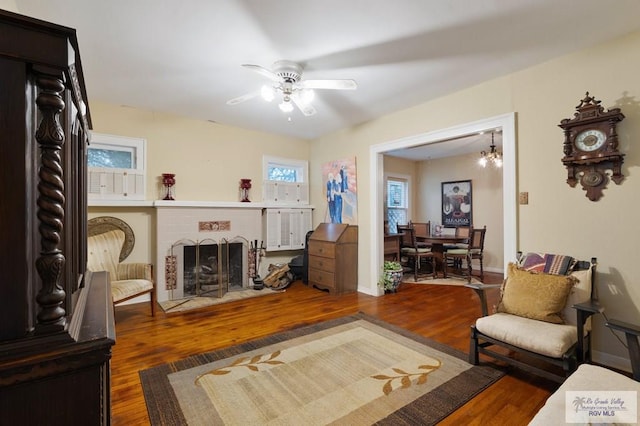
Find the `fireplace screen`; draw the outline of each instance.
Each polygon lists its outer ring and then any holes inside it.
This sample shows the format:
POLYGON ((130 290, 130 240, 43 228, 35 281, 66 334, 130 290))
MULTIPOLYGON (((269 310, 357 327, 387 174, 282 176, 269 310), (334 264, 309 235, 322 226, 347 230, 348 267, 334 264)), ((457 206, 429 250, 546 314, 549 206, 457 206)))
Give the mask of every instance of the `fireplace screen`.
POLYGON ((222 297, 229 291, 243 290, 245 286, 246 251, 244 242, 231 241, 223 240, 219 242, 212 240, 193 241, 189 240, 181 240, 172 245, 172 255, 167 257, 173 259, 165 266, 175 268, 175 273, 171 274, 175 277, 175 282, 167 282, 167 286, 172 288, 172 299, 198 297, 196 296, 222 297))

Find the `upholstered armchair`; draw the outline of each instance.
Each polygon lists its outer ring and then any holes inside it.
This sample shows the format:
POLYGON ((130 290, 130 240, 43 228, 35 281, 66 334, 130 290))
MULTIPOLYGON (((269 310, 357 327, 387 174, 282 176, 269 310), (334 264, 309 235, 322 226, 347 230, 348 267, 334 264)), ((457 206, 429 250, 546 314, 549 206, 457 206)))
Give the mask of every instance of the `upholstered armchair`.
POLYGON ((156 295, 153 277, 152 265, 144 263, 123 263, 133 248, 134 240, 133 233, 128 225, 117 218, 105 217, 99 217, 90 220, 88 226, 89 233, 87 248, 87 268, 91 271, 106 271, 110 273, 112 298, 114 305, 148 293, 151 301, 151 315, 155 316, 156 295))
POLYGON ((569 256, 542 255, 534 254, 542 259, 539 269, 535 264, 528 270, 526 258, 518 265, 513 263, 509 265, 508 276, 502 285, 466 284, 480 296, 482 315, 471 328, 469 362, 475 365, 480 363, 480 353, 560 383, 582 363, 590 361, 590 316, 602 311, 593 296, 596 259, 574 262, 569 256), (501 297, 494 313, 490 313, 487 306, 486 289, 501 287, 501 297), (494 347, 503 348, 497 351, 494 347))

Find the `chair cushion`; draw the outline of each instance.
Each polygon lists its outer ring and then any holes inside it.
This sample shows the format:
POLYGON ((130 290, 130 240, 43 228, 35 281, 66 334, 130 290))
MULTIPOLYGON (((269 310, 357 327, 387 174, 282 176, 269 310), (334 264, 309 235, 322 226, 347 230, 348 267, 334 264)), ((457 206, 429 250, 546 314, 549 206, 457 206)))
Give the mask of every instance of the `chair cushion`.
POLYGON ((577 328, 571 325, 557 324, 526 318, 506 313, 497 313, 477 319, 476 326, 477 330, 488 336, 520 348, 555 358, 559 358, 577 342, 577 328))
POLYGON ((497 312, 503 312, 527 318, 559 324, 564 323, 561 313, 566 304, 569 293, 576 279, 572 277, 530 272, 519 269, 513 262, 508 265, 508 275, 503 285, 501 298, 497 308, 497 312))
POLYGON ((116 303, 122 300, 142 293, 153 289, 153 284, 151 281, 142 279, 137 279, 133 280, 120 280, 111 282, 111 290, 113 303, 116 303))
POLYGON ((446 254, 449 255, 464 255, 466 256, 469 251, 468 249, 462 248, 458 248, 454 249, 450 249, 446 251, 446 254))
POLYGON ((414 248, 406 247, 401 249, 401 252, 406 254, 427 253, 431 252, 431 249, 429 248, 414 248))
POLYGON ((87 241, 87 268, 92 271, 109 271, 111 280, 116 280, 118 276, 117 271, 120 252, 125 239, 125 235, 123 231, 119 230, 113 230, 104 233, 89 237, 87 241))

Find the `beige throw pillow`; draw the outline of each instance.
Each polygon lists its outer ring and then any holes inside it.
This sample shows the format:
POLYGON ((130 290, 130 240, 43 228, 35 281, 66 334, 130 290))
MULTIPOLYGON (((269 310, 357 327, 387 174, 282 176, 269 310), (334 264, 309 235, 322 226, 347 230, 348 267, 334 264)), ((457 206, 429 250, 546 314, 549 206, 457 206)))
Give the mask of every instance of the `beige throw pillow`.
POLYGON ((576 279, 570 276, 562 276, 543 273, 535 273, 519 269, 516 264, 510 263, 508 267, 508 275, 503 285, 502 296, 496 311, 533 319, 560 324, 564 323, 561 313, 567 301, 568 296, 576 279))

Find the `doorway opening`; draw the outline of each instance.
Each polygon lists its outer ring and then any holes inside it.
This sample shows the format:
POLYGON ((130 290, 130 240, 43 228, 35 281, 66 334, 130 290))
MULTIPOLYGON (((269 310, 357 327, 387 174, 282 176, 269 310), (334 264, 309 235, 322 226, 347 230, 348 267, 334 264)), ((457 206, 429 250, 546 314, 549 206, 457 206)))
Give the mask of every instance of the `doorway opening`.
MULTIPOLYGON (((416 135, 371 146, 370 151, 371 188, 376 188, 372 195, 370 214, 371 226, 371 241, 372 247, 370 263, 372 278, 377 276, 383 260, 383 227, 377 225, 384 223, 384 203, 383 154, 390 151, 435 143, 439 143, 472 134, 502 128, 503 146, 503 203, 504 267, 505 271, 512 254, 517 251, 516 156, 515 125, 515 112, 494 117, 441 130, 416 135)), ((379 289, 372 289, 372 294, 381 294, 379 289)))

